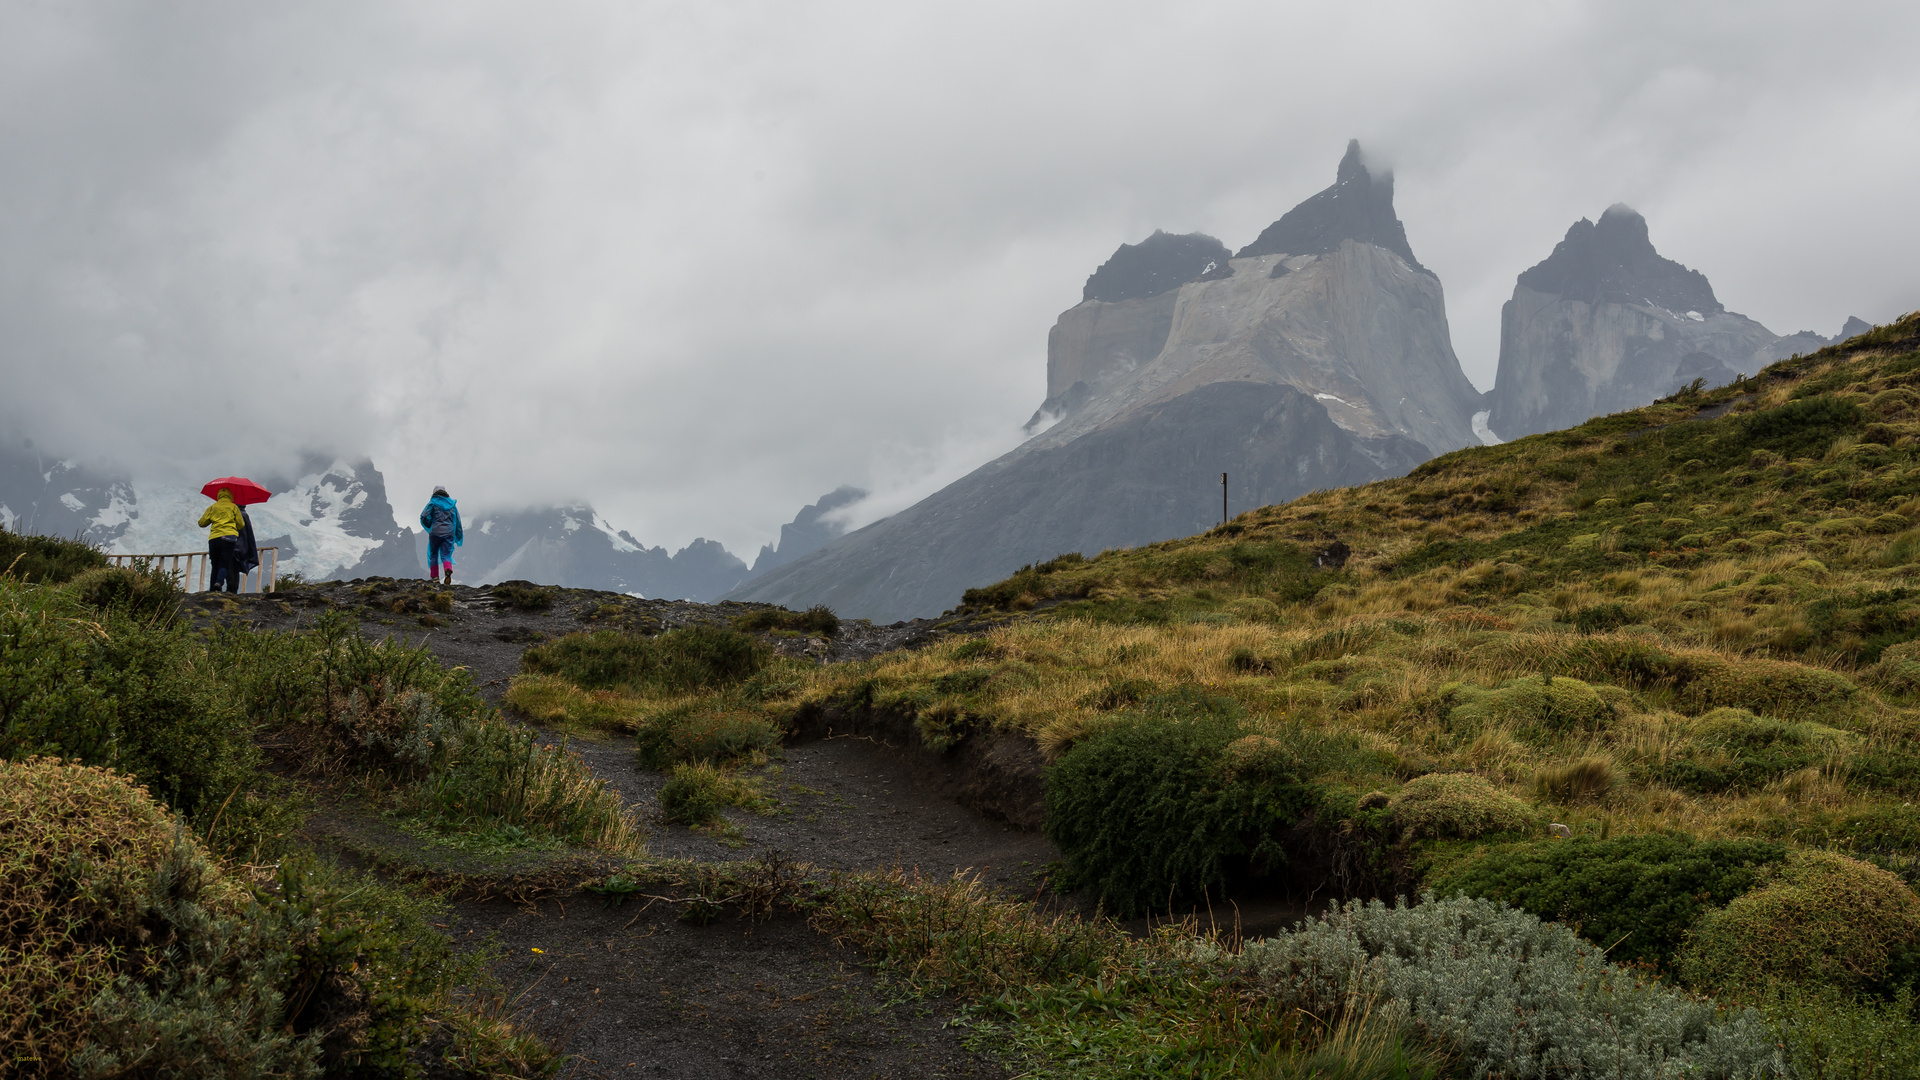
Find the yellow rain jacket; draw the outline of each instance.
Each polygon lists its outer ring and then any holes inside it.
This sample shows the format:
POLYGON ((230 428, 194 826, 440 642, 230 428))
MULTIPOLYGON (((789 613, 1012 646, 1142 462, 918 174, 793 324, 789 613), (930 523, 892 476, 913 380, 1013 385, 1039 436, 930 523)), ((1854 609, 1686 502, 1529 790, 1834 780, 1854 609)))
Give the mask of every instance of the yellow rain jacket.
POLYGON ((243 523, 241 511, 232 501, 230 496, 223 491, 218 500, 201 515, 198 524, 203 527, 210 527, 208 540, 240 535, 243 523))

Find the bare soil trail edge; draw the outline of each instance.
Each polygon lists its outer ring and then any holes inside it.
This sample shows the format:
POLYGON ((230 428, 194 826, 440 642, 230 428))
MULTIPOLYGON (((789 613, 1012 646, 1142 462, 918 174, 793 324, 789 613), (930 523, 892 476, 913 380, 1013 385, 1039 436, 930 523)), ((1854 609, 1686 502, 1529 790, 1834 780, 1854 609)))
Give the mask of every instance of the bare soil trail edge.
MULTIPOLYGON (((1007 1064, 963 1046, 951 1002, 912 1000, 871 973, 861 952, 838 946, 792 913, 752 922, 728 911, 704 926, 680 919, 671 905, 609 904, 589 893, 518 904, 502 899, 458 902, 453 933, 464 946, 497 940, 506 958, 496 971, 535 1027, 563 1037, 581 1076, 1006 1078, 1007 1064)), ((832 870, 907 868, 935 878, 965 870, 1010 893, 1035 895, 1057 851, 1038 833, 1039 760, 1028 744, 1012 738, 977 740, 946 756, 928 755, 885 719, 812 713, 766 775, 780 810, 769 817, 730 810, 731 835, 665 825, 656 816, 660 775, 636 767, 629 739, 568 741, 647 823, 652 855, 706 861, 734 861, 771 853, 832 870)), ((544 611, 522 611, 495 602, 484 588, 454 587, 452 612, 435 612, 419 602, 425 582, 372 580, 308 586, 262 597, 194 596, 186 606, 197 621, 299 629, 330 608, 354 615, 366 635, 420 641, 450 666, 466 666, 487 698, 499 705, 528 645, 582 629, 616 626, 661 630, 698 623, 723 623, 748 608, 647 600, 582 590, 553 590, 554 604, 544 611)), ((920 621, 884 627, 849 621, 834 642, 785 639, 781 651, 826 661, 865 656, 975 627, 920 621)))

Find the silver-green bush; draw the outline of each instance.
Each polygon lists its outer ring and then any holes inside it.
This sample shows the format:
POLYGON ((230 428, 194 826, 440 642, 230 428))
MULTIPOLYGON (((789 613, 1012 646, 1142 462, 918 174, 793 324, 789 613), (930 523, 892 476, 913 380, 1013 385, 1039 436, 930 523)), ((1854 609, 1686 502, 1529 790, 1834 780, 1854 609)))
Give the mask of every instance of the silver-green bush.
POLYGON ((1430 895, 1420 905, 1351 902, 1286 934, 1248 944, 1239 957, 1239 967, 1259 988, 1320 1016, 1334 1015, 1356 1000, 1383 999, 1399 1006, 1428 1038, 1457 1052, 1473 1076, 1521 1080, 1579 1077, 1657 1080, 1674 1077, 1722 1080, 1786 1076, 1785 1065, 1763 1020, 1751 1010, 1727 1011, 1647 979, 1645 972, 1609 964, 1602 952, 1566 928, 1496 902, 1478 899, 1434 900, 1430 895))

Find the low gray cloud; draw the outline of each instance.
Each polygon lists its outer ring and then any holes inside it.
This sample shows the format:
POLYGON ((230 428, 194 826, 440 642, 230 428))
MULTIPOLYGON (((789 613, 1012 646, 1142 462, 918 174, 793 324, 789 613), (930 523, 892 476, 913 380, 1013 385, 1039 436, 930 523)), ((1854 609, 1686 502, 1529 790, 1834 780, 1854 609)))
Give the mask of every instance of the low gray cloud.
POLYGON ((1159 229, 1208 231, 1235 247, 1326 182, 1349 136, 1397 171, 1398 206, 1415 252, 1446 284, 1455 345, 1471 378, 1491 385, 1502 305, 1519 271, 1544 257, 1572 221, 1623 200, 1645 213, 1662 252, 1708 274, 1724 302, 1780 331, 1834 331, 1849 313, 1882 321, 1920 303, 1920 229, 1908 191, 1920 154, 1920 80, 1902 51, 1920 27, 1920 9, 1880 4, 1358 4, 388 3, 304 5, 7 3, 0 14, 0 424, 57 449, 152 472, 282 468, 308 449, 372 455, 400 494, 445 482, 472 505, 499 507, 584 498, 646 542, 678 545, 703 534, 749 554, 801 505, 843 482, 869 487, 879 513, 1011 446, 1044 392, 1045 331, 1113 248, 1159 229))

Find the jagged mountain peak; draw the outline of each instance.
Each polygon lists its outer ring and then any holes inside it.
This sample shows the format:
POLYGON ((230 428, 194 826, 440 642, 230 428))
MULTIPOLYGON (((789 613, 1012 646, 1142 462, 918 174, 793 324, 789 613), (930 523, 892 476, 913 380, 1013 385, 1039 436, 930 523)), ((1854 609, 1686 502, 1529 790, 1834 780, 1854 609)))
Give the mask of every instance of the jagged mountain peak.
POLYGON ((1694 312, 1706 317, 1724 311, 1705 275, 1659 255, 1651 242, 1647 221, 1639 212, 1620 202, 1603 211, 1598 222, 1583 218, 1574 223, 1547 259, 1519 275, 1518 285, 1534 291, 1590 303, 1648 304, 1678 313, 1694 312))
POLYGON ((1348 240, 1369 243, 1397 254, 1418 272, 1428 272, 1413 255, 1403 227, 1393 208, 1393 174, 1389 171, 1372 172, 1367 166, 1358 140, 1351 140, 1338 166, 1334 184, 1295 206, 1236 254, 1237 259, 1273 254, 1312 255, 1329 253, 1348 240))
POLYGON ((1158 230, 1138 244, 1124 244, 1086 280, 1082 301, 1118 302, 1159 295, 1191 281, 1227 276, 1231 273, 1229 249, 1218 239, 1201 233, 1173 234, 1158 230))
POLYGON ((843 485, 801 509, 792 522, 782 526, 778 543, 763 545, 749 575, 760 575, 778 566, 792 562, 836 539, 846 531, 844 524, 829 516, 834 512, 868 497, 867 490, 849 485, 843 485))

